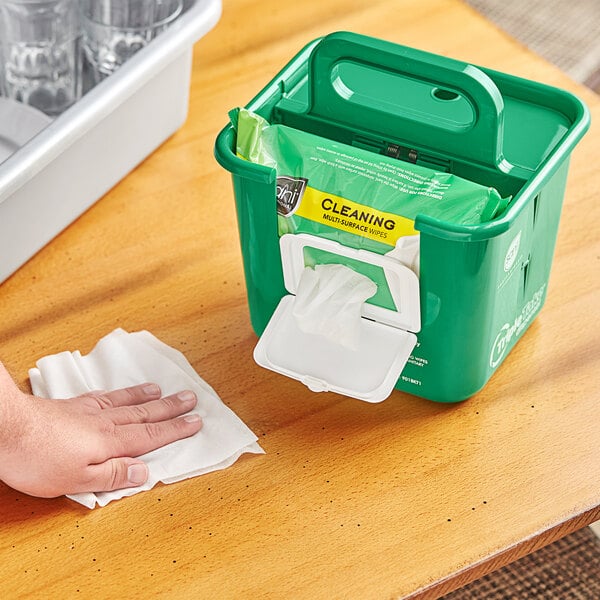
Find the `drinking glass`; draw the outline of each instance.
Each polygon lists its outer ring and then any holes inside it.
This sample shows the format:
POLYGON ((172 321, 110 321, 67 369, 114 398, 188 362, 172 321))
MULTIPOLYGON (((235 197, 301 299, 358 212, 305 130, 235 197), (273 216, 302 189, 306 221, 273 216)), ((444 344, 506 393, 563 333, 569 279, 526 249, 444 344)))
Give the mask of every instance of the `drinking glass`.
POLYGON ((81 97, 81 62, 78 0, 0 0, 0 41, 2 48, 4 71, 3 92, 8 97, 36 107, 52 117, 59 114, 81 97))
POLYGON ((93 83, 97 83, 112 73, 135 53, 145 46, 176 19, 182 11, 183 5, 182 0, 81 0, 83 36, 83 45, 86 59, 91 70, 93 83))

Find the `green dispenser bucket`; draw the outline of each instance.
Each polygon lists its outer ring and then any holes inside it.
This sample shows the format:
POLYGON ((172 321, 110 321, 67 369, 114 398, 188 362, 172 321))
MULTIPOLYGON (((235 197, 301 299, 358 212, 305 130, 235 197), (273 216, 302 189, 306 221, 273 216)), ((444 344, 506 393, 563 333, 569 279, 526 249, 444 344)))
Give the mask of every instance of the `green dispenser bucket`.
MULTIPOLYGON (((456 225, 422 214, 415 219, 415 228, 420 234, 420 261, 419 284, 420 324, 413 350, 392 383, 397 389, 438 402, 462 401, 482 388, 529 326, 545 302, 571 152, 589 126, 590 116, 584 104, 569 92, 444 57, 356 34, 339 31, 310 43, 246 106, 267 120, 388 156, 392 147, 396 158, 447 172, 498 190, 503 197, 511 196, 509 207, 495 220, 477 225, 456 225)), ((218 162, 232 174, 251 321, 257 336, 263 334, 286 292, 277 224, 275 170, 237 158, 235 132, 230 124, 219 133, 214 150, 218 162)), ((315 390, 339 389, 309 375, 296 377, 315 390)), ((363 399, 377 401, 384 397, 366 395, 363 399)))

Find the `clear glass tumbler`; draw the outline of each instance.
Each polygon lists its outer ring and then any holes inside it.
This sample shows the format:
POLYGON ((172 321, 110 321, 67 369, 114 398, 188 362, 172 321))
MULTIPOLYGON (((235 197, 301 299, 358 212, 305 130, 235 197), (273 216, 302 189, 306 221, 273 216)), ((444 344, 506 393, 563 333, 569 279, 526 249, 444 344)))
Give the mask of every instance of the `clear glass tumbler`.
POLYGON ((2 48, 4 71, 4 94, 8 97, 36 107, 52 117, 59 114, 81 97, 81 62, 79 13, 77 0, 0 0, 0 41, 2 48))
POLYGON ((83 45, 86 58, 92 73, 93 82, 97 83, 112 73, 135 53, 145 46, 176 19, 181 13, 183 6, 182 0, 81 0, 83 36, 83 45))

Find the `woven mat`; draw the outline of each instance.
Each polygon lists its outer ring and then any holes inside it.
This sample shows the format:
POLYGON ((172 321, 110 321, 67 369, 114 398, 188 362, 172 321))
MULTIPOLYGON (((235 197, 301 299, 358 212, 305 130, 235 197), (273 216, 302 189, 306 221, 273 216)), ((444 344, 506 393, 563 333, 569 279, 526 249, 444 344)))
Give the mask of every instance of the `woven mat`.
POLYGON ((600 93, 600 0, 465 0, 478 11, 535 52, 555 64, 577 81, 585 84, 600 93))
POLYGON ((475 581, 468 585, 444 596, 444 600, 600 600, 600 540, 588 526, 555 542, 513 563, 475 581))

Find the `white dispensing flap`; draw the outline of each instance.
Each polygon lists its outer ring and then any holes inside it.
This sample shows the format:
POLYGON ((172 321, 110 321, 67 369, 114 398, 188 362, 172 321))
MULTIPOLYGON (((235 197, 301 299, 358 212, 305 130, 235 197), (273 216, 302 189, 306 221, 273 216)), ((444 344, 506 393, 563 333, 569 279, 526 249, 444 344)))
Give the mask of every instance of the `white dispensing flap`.
POLYGON ((302 273, 306 266, 304 260, 304 248, 308 246, 381 267, 385 273, 385 277, 397 310, 388 309, 365 303, 360 321, 360 344, 358 349, 351 349, 332 341, 321 335, 302 332, 293 313, 295 295, 285 296, 280 302, 255 348, 254 358, 259 365, 300 381, 314 391, 332 391, 369 402, 379 402, 387 398, 392 391, 417 342, 415 333, 420 330, 419 284, 416 274, 394 259, 366 251, 347 248, 335 242, 304 234, 296 235, 286 234, 280 239, 285 285, 290 292, 295 293, 302 273))
POLYGON ((413 271, 394 258, 365 250, 359 250, 345 246, 334 241, 307 234, 285 234, 280 239, 280 245, 285 288, 292 294, 296 294, 301 275, 306 267, 305 249, 314 249, 370 265, 378 266, 383 270, 390 294, 395 305, 395 309, 385 308, 368 302, 363 305, 362 316, 402 329, 418 333, 420 329, 420 308, 419 279, 413 271))

